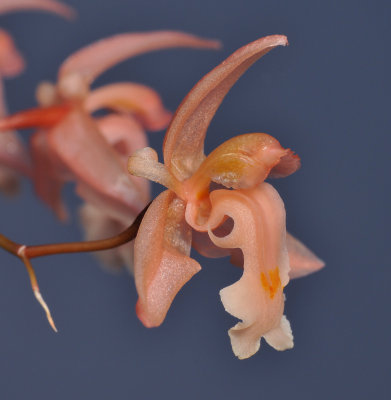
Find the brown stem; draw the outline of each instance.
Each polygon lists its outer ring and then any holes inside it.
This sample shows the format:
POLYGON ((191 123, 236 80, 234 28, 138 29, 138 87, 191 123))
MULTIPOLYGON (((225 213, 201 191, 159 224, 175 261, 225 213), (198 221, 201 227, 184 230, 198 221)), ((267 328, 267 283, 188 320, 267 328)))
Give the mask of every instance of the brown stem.
MULTIPOLYGON (((142 219, 149 205, 149 203, 131 225, 123 232, 113 237, 107 239, 81 242, 73 242, 53 244, 39 245, 25 246, 24 254, 28 259, 45 256, 64 253, 90 252, 111 249, 127 243, 135 238, 142 219)), ((19 257, 18 251, 22 246, 21 244, 14 242, 3 235, 0 234, 0 247, 12 254, 19 257)))
POLYGON ((57 332, 57 329, 55 325, 49 309, 40 292, 35 272, 29 259, 37 257, 63 253, 87 252, 111 249, 127 243, 135 238, 142 219, 149 206, 149 203, 137 217, 130 227, 118 235, 107 239, 93 241, 64 243, 32 246, 26 246, 15 242, 0 234, 0 247, 12 254, 20 258, 23 262, 29 275, 32 289, 37 300, 45 311, 48 320, 53 330, 57 332))

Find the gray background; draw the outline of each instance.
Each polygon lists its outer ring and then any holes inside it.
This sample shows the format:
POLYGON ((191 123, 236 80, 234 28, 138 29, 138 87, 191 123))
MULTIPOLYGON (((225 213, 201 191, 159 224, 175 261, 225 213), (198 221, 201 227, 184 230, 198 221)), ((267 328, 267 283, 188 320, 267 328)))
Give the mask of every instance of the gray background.
MULTIPOLYGON (((0 399, 238 399, 351 399, 389 399, 390 360, 389 261, 390 188, 389 184, 390 112, 390 1, 249 0, 240 2, 224 0, 172 1, 69 0, 79 11, 79 19, 71 24, 49 14, 19 13, 1 17, 0 25, 11 31, 29 63, 24 75, 7 83, 6 87, 11 111, 34 106, 34 88, 41 79, 53 79, 62 60, 73 51, 94 40, 123 31, 177 29, 223 40, 225 46, 221 52, 173 50, 146 55, 123 63, 100 78, 98 84, 126 79, 151 85, 161 93, 168 108, 173 110, 196 81, 240 46, 266 34, 285 33, 291 46, 273 51, 253 67, 232 90, 211 124, 207 140, 207 150, 235 134, 258 131, 269 133, 302 156, 303 167, 296 175, 275 182, 287 206, 288 228, 328 263, 322 272, 288 284, 286 310, 295 334, 295 349, 280 354, 263 344, 260 352, 249 360, 239 361, 233 356, 226 330, 236 322, 223 310, 217 291, 238 279, 240 272, 224 260, 199 259, 204 269, 179 293, 162 327, 148 330, 137 319, 133 308, 137 298, 132 279, 125 273, 116 276, 103 271, 90 255, 62 255, 34 261, 43 293, 51 307, 60 333, 53 334, 31 293, 24 268, 18 260, 0 251, 0 399)), ((74 213, 72 223, 62 226, 32 194, 31 185, 25 182, 21 196, 13 200, 0 198, 0 231, 8 236, 28 244, 79 239, 80 233, 75 211, 79 202, 69 187, 65 194, 74 213)), ((152 146, 161 147, 163 133, 151 134, 152 146)))

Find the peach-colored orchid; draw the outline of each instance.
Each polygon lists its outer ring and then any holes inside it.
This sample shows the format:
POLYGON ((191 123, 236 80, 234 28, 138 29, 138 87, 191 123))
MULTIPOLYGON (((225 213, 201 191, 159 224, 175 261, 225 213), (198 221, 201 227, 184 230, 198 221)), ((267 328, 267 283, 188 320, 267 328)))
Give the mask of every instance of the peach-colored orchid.
POLYGON ((78 194, 88 203, 81 212, 88 239, 95 239, 107 235, 98 227, 128 226, 149 201, 149 185, 147 181, 128 175, 126 168, 127 157, 136 150, 147 145, 144 129, 159 130, 166 127, 172 115, 165 109, 157 93, 144 85, 126 82, 111 84, 90 91, 90 86, 99 75, 116 64, 128 58, 150 51, 176 47, 215 49, 220 46, 217 41, 202 39, 186 33, 170 31, 157 31, 146 33, 124 33, 101 40, 81 49, 66 59, 60 67, 56 86, 46 81, 38 87, 37 98, 42 107, 16 114, 0 122, 0 129, 12 127, 37 127, 41 129, 31 137, 31 150, 34 168, 33 173, 34 184, 38 196, 55 211, 58 217, 63 220, 67 214, 61 198, 61 188, 66 180, 76 181, 78 194), (108 109, 115 112, 102 118, 92 118, 91 114, 101 109, 108 109), (91 214, 100 218, 100 222, 91 222, 91 214))
POLYGON ((294 173, 300 166, 299 158, 291 150, 282 148, 277 140, 264 133, 245 134, 228 140, 206 157, 203 150, 205 135, 210 122, 226 94, 243 73, 258 59, 277 46, 288 44, 285 36, 275 35, 259 39, 239 49, 202 79, 190 92, 180 105, 167 131, 163 147, 164 164, 159 163, 155 151, 148 148, 139 151, 129 159, 128 168, 131 173, 160 183, 169 188, 154 200, 143 218, 135 243, 135 282, 139 297, 136 308, 138 317, 148 327, 161 325, 177 292, 202 267, 189 256, 191 244, 204 255, 216 257, 232 254, 233 261, 242 262, 243 274, 240 280, 220 292, 222 302, 226 310, 241 321, 229 330, 233 351, 240 358, 246 358, 258 351, 262 337, 278 351, 293 347, 293 338, 289 322, 284 315, 284 287, 288 284, 290 276, 297 276, 312 272, 322 267, 324 263, 295 238, 286 239, 285 214, 284 205, 276 190, 264 180, 268 177, 282 177, 294 173), (210 189, 212 181, 220 186, 233 189, 210 189), (294 261, 290 268, 290 259, 294 261))
MULTIPOLYGON (((0 190, 7 194, 11 194, 15 192, 19 183, 19 174, 30 176, 31 172, 30 162, 28 153, 22 141, 16 132, 9 131, 0 134, 0 190)), ((5 31, 0 28, 0 118, 3 118, 7 113, 2 79, 7 78, 11 78, 20 74, 25 67, 25 63, 11 36, 5 31)), ((16 11, 30 10, 47 11, 54 13, 66 18, 70 18, 75 15, 74 11, 69 7, 56 1, 50 0, 2 0, 0 3, 0 14, 16 11)))

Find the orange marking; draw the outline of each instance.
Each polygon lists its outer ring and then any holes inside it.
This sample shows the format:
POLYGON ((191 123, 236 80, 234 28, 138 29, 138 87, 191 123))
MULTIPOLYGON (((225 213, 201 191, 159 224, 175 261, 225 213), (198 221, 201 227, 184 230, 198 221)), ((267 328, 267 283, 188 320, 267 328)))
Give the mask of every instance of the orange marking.
POLYGON ((281 282, 279 272, 279 268, 277 267, 273 270, 269 270, 268 272, 268 276, 265 275, 265 273, 261 272, 261 283, 264 289, 268 292, 271 299, 273 299, 278 290, 281 286, 281 282))

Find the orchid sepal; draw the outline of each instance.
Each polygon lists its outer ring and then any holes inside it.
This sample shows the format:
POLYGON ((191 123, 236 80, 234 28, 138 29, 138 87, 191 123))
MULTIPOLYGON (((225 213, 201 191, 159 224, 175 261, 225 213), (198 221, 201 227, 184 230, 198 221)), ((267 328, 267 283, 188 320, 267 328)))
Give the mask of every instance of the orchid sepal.
POLYGON ((188 280, 202 268, 196 261, 189 257, 191 244, 191 228, 185 223, 184 213, 185 209, 184 202, 175 195, 172 191, 166 190, 153 201, 145 215, 139 229, 139 234, 135 241, 134 273, 136 286, 139 297, 136 307, 136 313, 145 326, 150 327, 158 326, 162 323, 171 304, 177 293, 188 280))
POLYGON ((286 46, 288 41, 285 35, 271 35, 257 40, 242 47, 202 78, 192 89, 179 106, 167 130, 163 146, 164 163, 179 180, 187 179, 196 171, 204 159, 204 141, 207 129, 221 103, 231 88, 244 72, 260 58, 277 46, 286 46))

